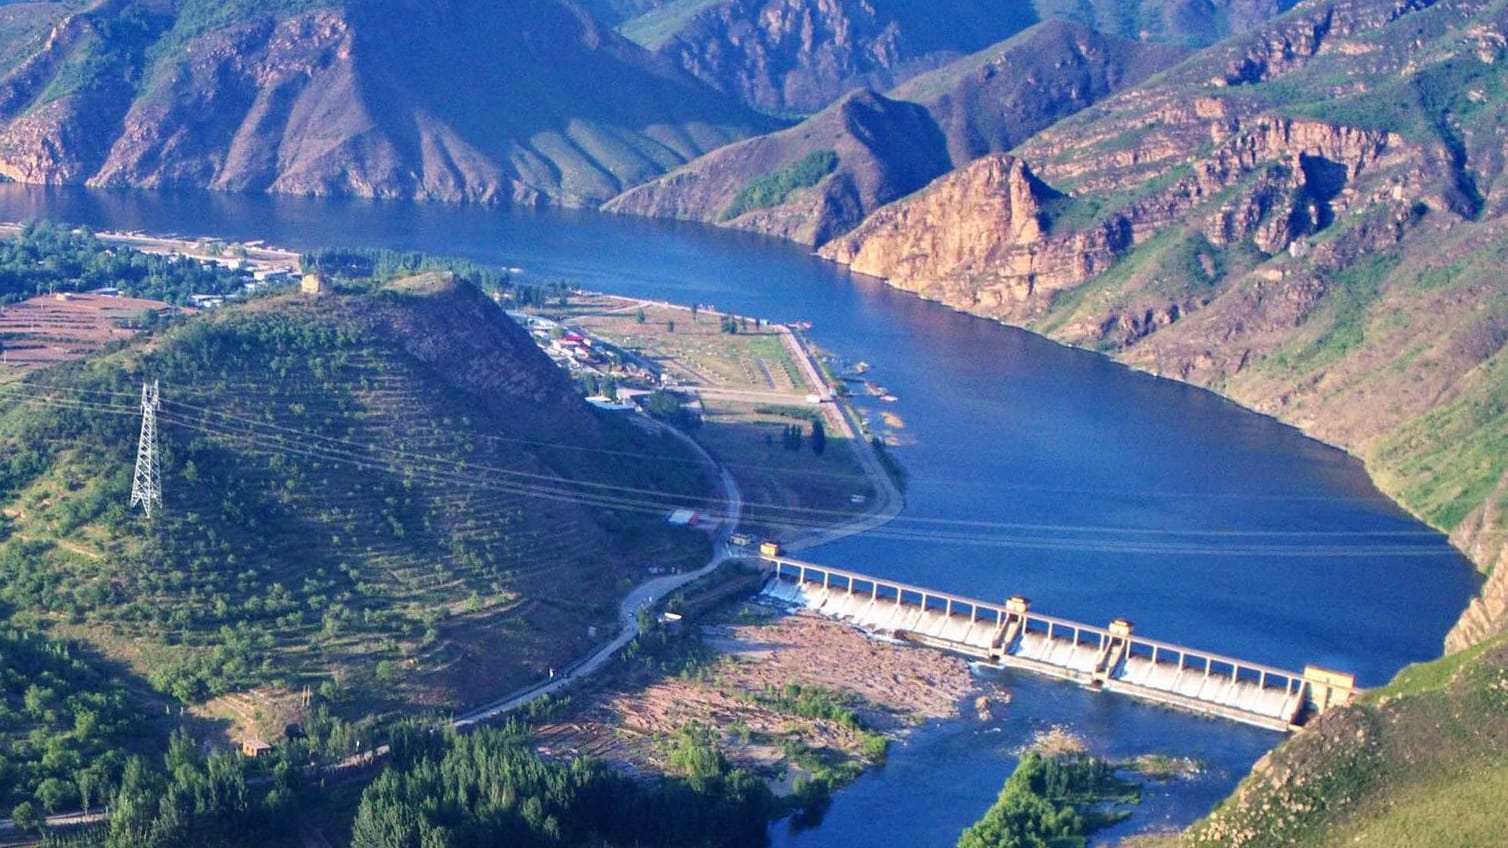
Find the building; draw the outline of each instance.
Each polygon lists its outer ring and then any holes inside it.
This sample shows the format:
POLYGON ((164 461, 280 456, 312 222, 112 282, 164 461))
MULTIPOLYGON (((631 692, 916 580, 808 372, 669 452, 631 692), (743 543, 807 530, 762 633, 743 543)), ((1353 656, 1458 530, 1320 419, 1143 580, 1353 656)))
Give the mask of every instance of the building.
POLYGON ((700 516, 696 511, 682 508, 672 511, 667 519, 667 523, 673 526, 689 526, 693 527, 697 526, 700 520, 700 516))
POLYGON ((321 275, 314 273, 308 273, 301 278, 300 285, 300 291, 305 294, 319 294, 327 290, 328 284, 325 279, 321 275))
POLYGON ((250 758, 256 758, 268 754, 273 750, 271 745, 261 740, 253 738, 248 738, 242 741, 241 750, 243 755, 250 758))
POLYGON ((759 550, 761 556, 766 557, 775 557, 781 555, 781 545, 778 541, 772 540, 765 540, 760 543, 759 550))

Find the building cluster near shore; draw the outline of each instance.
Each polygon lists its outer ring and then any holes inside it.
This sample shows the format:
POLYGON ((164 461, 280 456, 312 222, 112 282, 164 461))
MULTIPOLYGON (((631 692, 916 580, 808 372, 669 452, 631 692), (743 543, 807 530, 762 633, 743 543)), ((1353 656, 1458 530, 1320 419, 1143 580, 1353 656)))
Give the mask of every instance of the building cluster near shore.
POLYGON ((34 297, 0 308, 0 362, 12 368, 34 368, 82 358, 113 342, 139 333, 175 311, 192 312, 217 308, 229 301, 248 297, 262 290, 298 285, 310 291, 309 278, 301 275, 296 254, 253 246, 201 248, 202 244, 129 234, 101 233, 97 237, 112 245, 233 272, 240 287, 230 291, 189 294, 177 307, 161 300, 131 297, 118 287, 106 286, 83 292, 55 292, 34 297))

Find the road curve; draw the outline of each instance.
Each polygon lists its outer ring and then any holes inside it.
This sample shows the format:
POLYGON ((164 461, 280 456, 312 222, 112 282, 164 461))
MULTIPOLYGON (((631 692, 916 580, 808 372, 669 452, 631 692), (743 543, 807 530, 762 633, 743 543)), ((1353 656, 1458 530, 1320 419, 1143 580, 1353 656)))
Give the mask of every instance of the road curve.
POLYGON ((638 585, 621 602, 619 610, 620 631, 614 638, 583 659, 562 670, 550 679, 511 694, 452 719, 452 726, 459 729, 489 720, 556 692, 593 673, 638 635, 638 613, 659 598, 709 573, 723 561, 722 553, 742 511, 742 495, 730 473, 713 459, 700 444, 678 429, 656 422, 661 427, 686 443, 718 474, 726 511, 713 538, 712 555, 704 565, 693 571, 654 578, 638 585))

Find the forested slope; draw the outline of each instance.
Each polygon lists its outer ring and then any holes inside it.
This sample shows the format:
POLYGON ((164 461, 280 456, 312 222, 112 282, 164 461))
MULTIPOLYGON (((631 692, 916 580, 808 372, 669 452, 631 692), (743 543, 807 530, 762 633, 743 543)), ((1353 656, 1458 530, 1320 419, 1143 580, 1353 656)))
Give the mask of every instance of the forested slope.
POLYGON ((700 563, 707 543, 696 533, 664 528, 662 509, 710 494, 703 470, 679 442, 596 414, 580 401, 568 379, 479 291, 442 273, 369 292, 268 297, 177 323, 142 344, 74 365, 59 366, 0 389, 0 480, 7 526, 0 552, 0 595, 18 622, 80 641, 133 667, 157 689, 186 703, 258 684, 320 688, 368 709, 407 704, 463 705, 506 691, 582 654, 616 630, 618 597, 647 564, 700 563), (143 378, 159 382, 164 504, 150 520, 128 508, 143 378))

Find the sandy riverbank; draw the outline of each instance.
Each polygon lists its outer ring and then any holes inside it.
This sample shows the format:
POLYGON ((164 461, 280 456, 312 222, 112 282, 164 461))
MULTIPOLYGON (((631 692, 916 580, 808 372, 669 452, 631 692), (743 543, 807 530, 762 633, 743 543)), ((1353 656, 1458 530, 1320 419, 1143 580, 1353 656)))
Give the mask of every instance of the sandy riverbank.
POLYGON ((569 714, 538 729, 544 752, 561 757, 592 755, 636 773, 657 773, 666 769, 667 743, 683 728, 699 725, 714 729, 720 749, 734 762, 762 773, 778 785, 800 769, 791 758, 792 745, 805 746, 826 761, 867 762, 865 738, 879 733, 894 740, 930 720, 968 717, 978 721, 977 699, 983 698, 997 706, 1009 699, 995 685, 972 677, 965 659, 936 651, 873 640, 848 625, 804 611, 788 614, 751 601, 699 627, 700 643, 711 655, 690 673, 610 679, 579 693, 569 714), (863 732, 827 719, 805 717, 769 703, 768 695, 786 692, 790 686, 819 687, 848 700, 863 725, 863 732))

